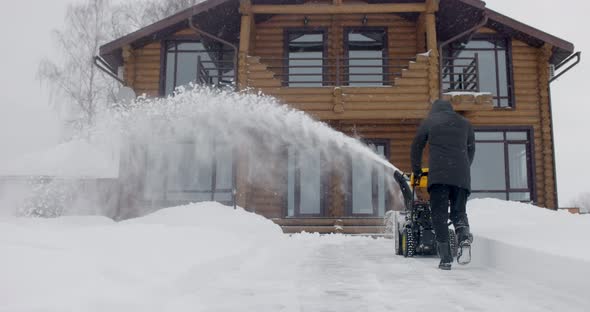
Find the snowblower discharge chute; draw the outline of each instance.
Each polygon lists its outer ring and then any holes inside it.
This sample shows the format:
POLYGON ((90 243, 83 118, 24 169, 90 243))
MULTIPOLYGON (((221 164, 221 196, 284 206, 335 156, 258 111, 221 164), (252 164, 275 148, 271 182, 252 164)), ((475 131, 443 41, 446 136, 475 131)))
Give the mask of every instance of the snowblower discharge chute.
MULTIPOLYGON (((429 200, 420 198, 420 194, 427 194, 428 180, 428 168, 423 168, 423 175, 417 178, 412 174, 407 175, 396 174, 395 178, 400 185, 405 198, 406 210, 395 213, 394 222, 394 231, 395 251, 397 255, 402 255, 405 257, 412 257, 416 255, 437 255, 437 245, 433 226, 431 209, 429 200)), ((449 234, 453 258, 457 253, 457 239, 454 230, 449 228, 449 234)))

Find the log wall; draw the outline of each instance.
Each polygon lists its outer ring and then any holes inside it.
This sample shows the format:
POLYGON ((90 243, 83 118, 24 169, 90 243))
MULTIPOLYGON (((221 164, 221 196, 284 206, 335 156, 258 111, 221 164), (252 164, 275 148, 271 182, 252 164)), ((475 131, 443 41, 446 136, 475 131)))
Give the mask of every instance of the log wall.
MULTIPOLYGON (((427 115, 431 98, 432 57, 416 55, 425 47, 423 32, 418 22, 409 21, 392 14, 368 15, 367 26, 387 27, 390 57, 417 57, 417 61, 407 63, 408 67, 395 82, 395 86, 373 87, 326 87, 310 88, 282 87, 280 80, 274 76, 281 72, 268 70, 273 61, 266 63, 265 59, 283 57, 284 27, 303 27, 303 16, 275 16, 264 22, 253 25, 249 56, 240 58, 240 83, 277 97, 291 106, 308 112, 316 118, 330 123, 334 128, 350 135, 367 138, 390 140, 391 162, 404 171, 410 171, 409 149, 419 121, 427 115)), ((512 51, 515 105, 515 109, 469 110, 463 113, 477 127, 527 126, 533 130, 534 138, 535 191, 538 205, 555 208, 556 194, 551 131, 552 124, 549 106, 548 83, 548 53, 550 48, 535 48, 517 40, 512 40, 512 51)), ((277 163, 272 165, 277 171, 278 181, 272 187, 246 182, 240 176, 248 170, 246 164, 240 163, 238 177, 240 203, 268 217, 279 218, 283 216, 285 179, 285 157, 277 154, 277 163)), ((137 92, 155 96, 159 95, 160 75, 160 42, 155 42, 138 49, 124 49, 125 79, 137 92)), ((343 26, 362 26, 360 15, 337 16, 312 15, 307 27, 325 27, 328 31, 328 57, 343 56, 343 26)), ((342 195, 333 190, 329 215, 342 215, 342 195)), ((178 33, 184 35, 193 33, 188 29, 178 33)), ((338 185, 338 181, 333 180, 331 184, 338 185)))

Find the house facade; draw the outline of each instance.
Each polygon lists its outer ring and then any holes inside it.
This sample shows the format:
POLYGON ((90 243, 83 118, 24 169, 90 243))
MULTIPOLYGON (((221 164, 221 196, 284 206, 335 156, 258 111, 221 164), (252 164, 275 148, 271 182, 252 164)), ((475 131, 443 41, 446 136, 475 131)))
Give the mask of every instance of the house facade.
MULTIPOLYGON (((410 145, 419 123, 427 114, 433 101, 439 98, 450 99, 456 110, 471 121, 476 129, 477 153, 472 169, 473 181, 473 198, 486 197, 529 202, 552 209, 558 208, 550 91, 553 68, 561 68, 575 57, 573 44, 521 23, 488 8, 480 0, 318 0, 207 0, 191 8, 102 46, 100 56, 109 69, 137 93, 156 97, 171 94, 176 87, 192 82, 217 86, 233 86, 239 90, 249 89, 271 95, 346 134, 361 137, 364 142, 403 171, 410 171, 410 145)), ((388 208, 374 172, 350 162, 344 190, 331 187, 333 179, 326 179, 316 170, 295 164, 315 162, 287 151, 277 157, 273 167, 284 173, 271 186, 243 182, 237 157, 215 157, 221 161, 212 164, 214 177, 218 168, 230 168, 221 171, 228 176, 213 178, 209 189, 198 191, 205 196, 191 200, 231 201, 274 220, 287 232, 307 231, 332 232, 336 228, 348 233, 372 233, 382 230, 382 217, 388 208)), ((142 203, 142 191, 128 185, 121 207, 142 203)))

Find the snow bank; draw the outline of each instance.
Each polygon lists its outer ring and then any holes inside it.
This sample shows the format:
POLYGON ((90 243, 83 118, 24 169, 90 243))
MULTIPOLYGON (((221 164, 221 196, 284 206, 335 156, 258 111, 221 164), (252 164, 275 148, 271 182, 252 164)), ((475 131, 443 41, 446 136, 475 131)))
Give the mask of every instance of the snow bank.
POLYGON ((68 178, 118 178, 119 151, 109 151, 90 144, 82 140, 75 140, 69 142, 63 143, 44 151, 29 154, 2 165, 0 169, 0 176, 44 176, 68 178))
POLYGON ((478 199, 468 202, 468 212, 473 232, 475 236, 473 264, 498 269, 581 296, 585 295, 590 284, 590 251, 588 242, 590 238, 590 215, 574 215, 564 211, 553 211, 526 204, 490 199, 478 199))
POLYGON ((261 269, 270 264, 266 257, 276 245, 286 238, 278 226, 271 221, 257 215, 215 203, 201 203, 180 207, 165 209, 143 218, 117 223, 101 217, 69 217, 54 219, 30 219, 8 218, 0 219, 0 277, 0 311, 199 311, 199 302, 184 302, 188 293, 197 292, 220 272, 233 271, 234 283, 241 285, 256 281, 251 272, 274 272, 270 267, 268 271, 261 269))

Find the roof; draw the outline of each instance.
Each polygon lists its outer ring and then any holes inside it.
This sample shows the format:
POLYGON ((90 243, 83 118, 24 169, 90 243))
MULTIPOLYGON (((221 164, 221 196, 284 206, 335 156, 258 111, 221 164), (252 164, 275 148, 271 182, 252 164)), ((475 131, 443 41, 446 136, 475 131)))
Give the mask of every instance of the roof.
MULTIPOLYGON (((228 34, 219 33, 219 29, 225 29, 228 27, 219 27, 219 23, 223 21, 229 22, 231 21, 221 18, 215 19, 217 23, 216 27, 207 27, 208 22, 210 25, 213 16, 207 16, 212 10, 230 13, 234 13, 239 17, 238 9, 239 5, 239 0, 206 0, 202 2, 157 22, 103 45, 99 49, 99 55, 105 59, 111 66, 118 66, 122 64, 122 48, 128 45, 136 46, 140 46, 144 43, 157 40, 161 36, 172 33, 177 30, 188 26, 188 19, 192 17, 201 28, 213 28, 205 31, 215 32, 223 38, 228 36, 228 34)), ((237 38, 239 30, 233 35, 237 38)))
MULTIPOLYGON (((195 23, 202 29, 228 41, 237 43, 239 36, 240 17, 239 10, 239 0, 205 0, 205 1, 146 27, 101 46, 99 53, 111 66, 116 67, 122 65, 122 50, 124 46, 130 45, 136 48, 175 32, 175 31, 188 26, 188 20, 192 18, 195 23)), ((539 47, 546 43, 551 44, 554 48, 554 54, 550 62, 558 64, 574 52, 574 45, 567 41, 542 31, 487 8, 485 2, 478 0, 440 0, 440 9, 438 13, 438 30, 441 40, 448 39, 474 26, 480 22, 485 14, 489 17, 488 27, 521 40, 532 46, 539 47)), ((301 4, 304 0, 252 0, 253 4, 301 4)), ((366 0, 370 3, 402 3, 414 2, 418 0, 366 0)), ((413 17, 410 13, 408 17, 413 17)))

